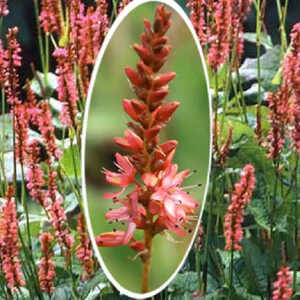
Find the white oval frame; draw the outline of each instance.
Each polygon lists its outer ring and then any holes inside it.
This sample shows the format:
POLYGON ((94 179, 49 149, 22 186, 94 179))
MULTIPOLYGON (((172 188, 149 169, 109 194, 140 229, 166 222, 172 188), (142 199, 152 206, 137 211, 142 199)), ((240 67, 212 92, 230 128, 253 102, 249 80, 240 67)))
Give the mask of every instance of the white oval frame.
POLYGON ((203 52, 197 36, 192 24, 185 12, 174 0, 134 0, 128 4, 116 19, 107 34, 99 52, 92 74, 87 98, 83 124, 82 143, 81 165, 82 173, 82 193, 84 208, 84 212, 89 233, 94 251, 102 269, 107 277, 111 282, 120 292, 122 294, 135 299, 143 299, 152 297, 160 292, 168 286, 177 274, 183 265, 190 251, 196 237, 202 216, 206 200, 208 190, 211 167, 212 145, 212 102, 209 87, 209 79, 203 52), (198 50, 202 64, 205 78, 209 104, 210 126, 210 135, 209 156, 208 171, 203 199, 196 227, 188 248, 181 262, 177 268, 167 281, 163 283, 160 287, 155 290, 143 294, 131 292, 120 285, 118 281, 113 277, 106 266, 98 249, 90 220, 88 208, 86 188, 85 173, 84 174, 85 166, 86 134, 87 130, 88 117, 93 90, 101 62, 107 47, 116 30, 129 13, 137 7, 149 2, 155 2, 165 4, 175 10, 185 22, 191 33, 198 50))

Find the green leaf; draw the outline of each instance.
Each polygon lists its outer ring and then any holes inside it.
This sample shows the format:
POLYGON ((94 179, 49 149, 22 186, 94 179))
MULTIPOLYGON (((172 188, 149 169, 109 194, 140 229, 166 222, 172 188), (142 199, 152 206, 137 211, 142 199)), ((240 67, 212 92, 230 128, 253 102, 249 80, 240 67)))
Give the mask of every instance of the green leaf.
POLYGON ((110 286, 110 284, 107 278, 104 273, 100 268, 95 274, 93 278, 87 282, 82 291, 82 293, 83 299, 87 298, 93 300, 91 299, 96 299, 92 297, 99 295, 99 292, 103 290, 105 288, 110 286))
MULTIPOLYGON (((246 164, 250 163, 254 165, 256 171, 256 175, 261 175, 265 183, 272 184, 274 181, 274 171, 271 160, 266 158, 266 153, 265 149, 258 145, 257 141, 254 137, 254 130, 250 126, 238 121, 234 118, 229 117, 225 117, 225 125, 222 133, 224 136, 227 131, 228 126, 231 124, 233 128, 232 144, 238 143, 243 139, 243 143, 239 145, 239 148, 233 151, 230 151, 227 164, 232 168, 243 168, 246 164)), ((263 181, 258 181, 260 185, 264 183, 263 181)))
MULTIPOLYGON (((267 51, 267 52, 260 57, 261 73, 261 77, 262 87, 267 91, 273 89, 271 82, 280 66, 280 46, 275 46, 267 51)), ((247 58, 244 62, 240 69, 240 74, 243 80, 247 82, 252 81, 257 81, 258 75, 257 62, 257 58, 247 58)))
POLYGON ((60 163, 66 173, 69 177, 73 177, 77 174, 79 178, 81 177, 80 164, 81 159, 80 156, 77 145, 75 143, 74 145, 70 146, 63 151, 63 155, 60 159, 60 163))
MULTIPOLYGON (((260 35, 260 42, 265 48, 266 49, 271 49, 273 46, 272 39, 271 41, 271 36, 263 32, 260 35)), ((257 35, 256 33, 248 32, 246 33, 244 33, 243 36, 245 40, 254 43, 256 43, 257 35)))
POLYGON ((262 228, 270 232, 270 227, 269 216, 267 208, 265 206, 264 200, 262 199, 253 198, 250 203, 247 209, 253 216, 257 224, 262 228))
POLYGON ((250 293, 260 295, 264 295, 267 291, 267 276, 269 272, 268 265, 268 254, 264 253, 260 247, 251 239, 244 239, 242 242, 243 250, 241 253, 242 263, 236 273, 239 278, 250 293))
POLYGON ((66 214, 70 213, 75 210, 78 206, 79 205, 78 200, 75 194, 74 193, 70 193, 72 194, 67 195, 64 200, 64 204, 65 212, 66 214))
MULTIPOLYGON (((184 297, 180 299, 190 299, 190 296, 191 298, 193 292, 197 291, 199 288, 199 281, 197 273, 192 271, 187 271, 189 272, 181 273, 177 274, 177 275, 173 281, 169 286, 167 291, 172 293, 172 299, 176 297, 184 297)), ((181 298, 176 298, 179 299, 181 298)))
POLYGON ((50 73, 47 74, 47 79, 46 79, 44 74, 38 71, 36 76, 35 77, 31 82, 31 88, 35 94, 41 97, 46 96, 46 98, 51 96, 56 89, 57 89, 58 83, 58 78, 56 74, 50 73), (45 95, 42 94, 41 85, 43 90, 44 88, 45 95))
MULTIPOLYGON (((35 237, 38 237, 40 233, 41 227, 43 223, 44 222, 48 220, 46 216, 45 215, 29 214, 29 218, 30 230, 31 235, 35 237)), ((24 214, 19 222, 19 227, 21 230, 21 232, 27 232, 27 223, 24 214)))
POLYGON ((58 300, 56 299, 63 300, 71 300, 72 298, 72 289, 70 285, 66 284, 62 284, 58 286, 55 289, 54 293, 52 295, 51 300, 58 300))

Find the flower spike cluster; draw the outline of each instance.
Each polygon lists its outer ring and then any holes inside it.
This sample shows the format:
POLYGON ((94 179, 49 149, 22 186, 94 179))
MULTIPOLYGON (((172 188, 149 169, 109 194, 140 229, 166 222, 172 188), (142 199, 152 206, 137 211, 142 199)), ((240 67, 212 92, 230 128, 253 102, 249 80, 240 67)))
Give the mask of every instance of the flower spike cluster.
POLYGON ((243 51, 243 39, 242 35, 244 30, 243 26, 247 13, 249 12, 252 0, 189 0, 186 6, 190 8, 190 18, 200 41, 201 45, 206 46, 208 57, 208 62, 214 72, 216 72, 220 66, 224 64, 229 57, 232 59, 232 68, 235 69, 238 67, 243 51))
POLYGON ((290 273, 290 268, 283 265, 280 269, 277 274, 277 279, 274 283, 274 288, 272 296, 272 300, 287 300, 291 299, 293 293, 293 289, 289 286, 292 282, 292 277, 290 273))
POLYGON ((77 230, 79 237, 79 244, 76 249, 76 254, 77 258, 81 261, 85 272, 86 273, 81 276, 82 280, 84 280, 90 277, 93 273, 94 268, 93 261, 93 255, 91 242, 88 235, 84 216, 85 215, 81 214, 78 216, 77 223, 77 230))
POLYGON ((252 165, 249 164, 244 167, 239 182, 235 184, 235 190, 231 198, 231 203, 228 208, 227 212, 225 216, 224 227, 224 234, 226 243, 225 250, 230 250, 232 249, 238 251, 242 250, 240 243, 243 237, 243 232, 242 225, 244 212, 244 208, 250 203, 253 191, 255 187, 255 171, 252 165))
POLYGON ((19 250, 18 229, 18 223, 16 206, 14 200, 14 187, 9 185, 5 197, 5 201, 2 209, 0 221, 0 256, 2 264, 2 268, 5 278, 7 282, 7 288, 13 289, 24 285, 23 276, 21 269, 21 265, 19 256, 20 248, 19 250))
MULTIPOLYGON (((130 67, 125 67, 125 72, 136 95, 135 99, 123 99, 123 109, 132 120, 127 123, 128 127, 123 137, 114 138, 115 143, 132 154, 126 156, 118 153, 115 155, 118 172, 114 172, 104 169, 105 178, 108 183, 120 187, 119 191, 105 194, 103 198, 113 198, 114 203, 119 204, 119 208, 111 209, 104 216, 110 222, 120 222, 128 224, 126 231, 118 230, 101 234, 95 239, 99 247, 114 247, 122 245, 127 245, 138 253, 144 264, 146 272, 151 258, 152 239, 156 234, 161 233, 165 230, 169 230, 179 235, 185 235, 187 231, 187 226, 198 208, 198 204, 181 186, 184 180, 189 174, 189 170, 178 172, 178 166, 172 162, 178 142, 174 140, 170 140, 164 143, 159 142, 159 134, 162 129, 170 120, 180 103, 175 101, 164 103, 168 93, 168 83, 176 77, 175 72, 159 73, 166 60, 171 48, 167 43, 168 39, 165 35, 171 24, 171 12, 166 11, 163 5, 157 7, 152 27, 148 20, 144 20, 144 32, 141 36, 141 45, 135 43, 133 47, 140 59, 137 64, 136 70, 130 67), (144 230, 144 241, 134 239, 134 234, 137 229, 144 230), (124 196, 124 191, 130 186, 134 186, 133 191, 124 196)), ((143 290, 148 289, 143 284, 143 290)))
POLYGON ((290 87, 290 91, 292 98, 292 114, 293 118, 292 123, 292 134, 293 146, 300 154, 300 54, 300 23, 296 23, 293 28, 291 35, 291 49, 284 59, 283 66, 283 77, 286 84, 290 87))
POLYGON ((7 0, 0 0, 0 17, 4 17, 8 15, 9 13, 9 11, 7 5, 7 0))
POLYGON ((54 285, 53 280, 55 277, 55 265, 52 258, 54 256, 51 244, 52 243, 54 239, 52 235, 48 232, 44 232, 40 237, 41 249, 42 255, 43 255, 40 262, 38 274, 40 286, 41 290, 49 294, 51 294, 54 290, 55 289, 54 285))
POLYGON ((283 84, 280 88, 276 93, 268 92, 267 98, 268 106, 270 110, 269 118, 271 126, 268 136, 268 151, 267 156, 275 161, 281 152, 283 147, 287 129, 286 125, 290 123, 292 118, 290 102, 289 95, 289 89, 287 84, 283 84))
POLYGON ((59 0, 42 0, 41 3, 41 9, 40 18, 41 26, 46 33, 52 33, 61 34, 62 30, 63 30, 62 21, 62 12, 60 2, 59 0))

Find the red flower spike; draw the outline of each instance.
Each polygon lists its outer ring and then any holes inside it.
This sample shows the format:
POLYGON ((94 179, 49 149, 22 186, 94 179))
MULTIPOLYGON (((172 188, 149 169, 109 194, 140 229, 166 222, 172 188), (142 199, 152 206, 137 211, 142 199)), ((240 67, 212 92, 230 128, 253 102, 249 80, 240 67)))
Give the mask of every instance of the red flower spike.
POLYGON ((15 147, 15 151, 16 157, 19 162, 24 165, 27 157, 29 138, 29 121, 30 117, 27 108, 24 104, 16 103, 15 102, 14 111, 14 123, 13 121, 14 127, 16 140, 15 147))
POLYGON ((41 290, 46 293, 51 294, 52 294, 55 289, 55 287, 53 281, 56 275, 55 270, 55 265, 53 261, 53 256, 54 256, 51 244, 54 240, 52 235, 50 233, 46 232, 40 236, 40 238, 42 257, 39 266, 38 274, 40 286, 41 290))
POLYGON ((20 254, 20 250, 18 236, 18 226, 17 211, 14 199, 14 186, 8 186, 5 196, 5 200, 3 204, 1 212, 0 225, 0 251, 1 265, 3 273, 7 282, 7 287, 13 290, 18 287, 25 285, 23 278, 23 274, 21 270, 20 254))
POLYGON ((133 84, 137 86, 142 87, 144 85, 144 81, 141 77, 138 72, 137 72, 131 68, 130 67, 126 67, 125 70, 125 72, 127 76, 131 82, 133 84))
POLYGON ((137 153, 142 152, 143 148, 143 142, 141 138, 136 135, 136 134, 129 130, 126 130, 125 133, 125 137, 118 137, 114 138, 115 143, 122 147, 123 149, 137 153))
POLYGON ((21 103, 20 98, 20 94, 19 90, 20 86, 18 69, 21 67, 21 50, 19 42, 17 40, 17 36, 20 30, 16 27, 8 28, 8 32, 6 36, 7 42, 7 49, 5 55, 6 62, 5 65, 5 80, 6 78, 5 87, 5 91, 8 103, 13 106, 21 103))
POLYGON ((272 300, 287 300, 291 299, 293 294, 293 290, 291 286, 292 282, 292 277, 290 273, 290 268, 283 265, 280 269, 277 274, 277 279, 274 283, 274 290, 272 296, 272 300))
POLYGON ((56 141, 54 125, 53 124, 51 111, 48 102, 44 101, 41 105, 41 111, 39 116, 38 117, 38 125, 39 129, 41 132, 42 138, 45 145, 47 154, 49 159, 53 158, 58 160, 61 156, 62 154, 57 145, 56 146, 56 141))
POLYGON ((162 74, 157 77, 154 82, 154 88, 159 88, 166 85, 167 84, 176 77, 176 73, 174 72, 170 72, 168 73, 162 74))
POLYGON ((93 260, 93 256, 92 245, 89 237, 87 232, 86 225, 84 217, 85 216, 81 213, 78 217, 77 222, 77 230, 79 237, 79 244, 76 249, 76 255, 77 257, 82 263, 83 268, 86 274, 82 274, 81 279, 85 280, 93 275, 94 271, 93 260))
POLYGON ((122 103, 125 111, 134 121, 139 121, 139 117, 144 115, 143 114, 146 112, 147 107, 145 104, 140 102, 141 101, 135 100, 136 99, 130 100, 124 99, 122 103))
POLYGON ((290 47, 291 51, 285 56, 283 63, 283 76, 285 83, 288 87, 291 94, 292 104, 292 123, 291 121, 292 129, 292 133, 291 137, 293 142, 292 147, 295 148, 298 153, 300 153, 300 90, 299 86, 300 78, 300 54, 299 56, 300 48, 300 23, 296 23, 293 28, 291 35, 291 42, 290 47))
POLYGON ((9 11, 7 5, 7 0, 0 0, 0 17, 4 17, 8 15, 9 13, 9 11))
POLYGON ((144 48, 144 47, 137 44, 134 44, 133 46, 134 50, 135 50, 146 65, 150 65, 153 59, 152 60, 152 56, 150 52, 147 48, 144 48))
POLYGON ((244 211, 244 209, 250 202, 255 185, 255 180, 254 167, 248 163, 244 168, 240 177, 240 181, 235 184, 235 190, 233 194, 231 199, 231 203, 228 208, 227 212, 225 216, 224 227, 224 234, 226 243, 225 248, 227 251, 232 249, 236 251, 241 251, 242 249, 240 243, 243 237, 243 231, 242 226, 244 211))
POLYGON ((34 140, 35 141, 31 142, 28 148, 28 171, 26 174, 27 184, 26 186, 29 191, 30 196, 38 203, 44 207, 45 207, 46 209, 47 205, 45 202, 45 192, 43 189, 44 184, 45 186, 45 181, 43 177, 43 171, 39 163, 40 161, 40 147, 38 141, 34 140))
POLYGON ((152 117, 155 121, 155 123, 167 123, 170 119, 174 112, 176 111, 180 104, 179 102, 173 101, 174 102, 170 102, 167 104, 160 106, 153 112, 152 117))
MULTIPOLYGON (((126 168, 118 162, 120 172, 114 172, 104 169, 107 183, 122 187, 120 192, 105 194, 103 198, 114 198, 113 202, 121 206, 110 210, 105 214, 105 218, 110 221, 119 221, 127 223, 126 231, 117 231, 100 234, 96 239, 98 247, 112 247, 127 245, 134 250, 141 259, 144 265, 144 273, 150 268, 152 240, 157 234, 165 230, 170 230, 179 235, 186 235, 186 226, 192 218, 199 206, 198 202, 187 194, 181 186, 184 180, 189 174, 188 170, 177 173, 178 166, 172 163, 178 142, 174 140, 168 141, 159 145, 159 134, 162 128, 167 124, 180 104, 174 101, 164 104, 165 99, 168 94, 168 83, 175 78, 176 73, 170 72, 162 74, 158 73, 166 60, 171 48, 167 43, 167 39, 164 35, 171 24, 170 18, 171 13, 166 11, 163 5, 157 7, 153 27, 148 20, 144 20, 144 32, 141 36, 142 45, 135 44, 134 48, 140 57, 136 71, 127 66, 125 72, 136 94, 136 99, 129 100, 123 99, 123 107, 126 113, 135 121, 126 123, 132 130, 125 130, 125 137, 116 137, 113 141, 124 149, 134 153, 129 157, 123 157, 118 154, 119 158, 125 159, 126 168), (144 230, 144 242, 136 241, 133 236, 137 230, 144 230), (124 198, 118 198, 130 184, 135 190, 124 198), (140 176, 140 181, 135 179, 136 174, 140 176)), ((147 292, 147 286, 143 284, 142 292, 147 292)), ((149 273, 142 276, 148 278, 149 273)))

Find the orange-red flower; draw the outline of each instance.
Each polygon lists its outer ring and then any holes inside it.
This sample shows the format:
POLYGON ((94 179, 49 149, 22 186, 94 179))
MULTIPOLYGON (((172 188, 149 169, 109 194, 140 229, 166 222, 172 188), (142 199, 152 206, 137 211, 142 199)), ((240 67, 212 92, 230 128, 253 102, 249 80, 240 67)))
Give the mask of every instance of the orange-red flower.
POLYGON ((119 186, 122 187, 121 191, 114 193, 108 193, 104 195, 104 198, 112 198, 117 197, 122 194, 128 185, 135 181, 134 177, 136 172, 136 171, 132 164, 130 162, 128 158, 128 157, 120 155, 118 152, 115 156, 116 158, 116 165, 120 171, 120 173, 113 172, 106 169, 102 170, 105 175, 106 181, 113 185, 119 186))

